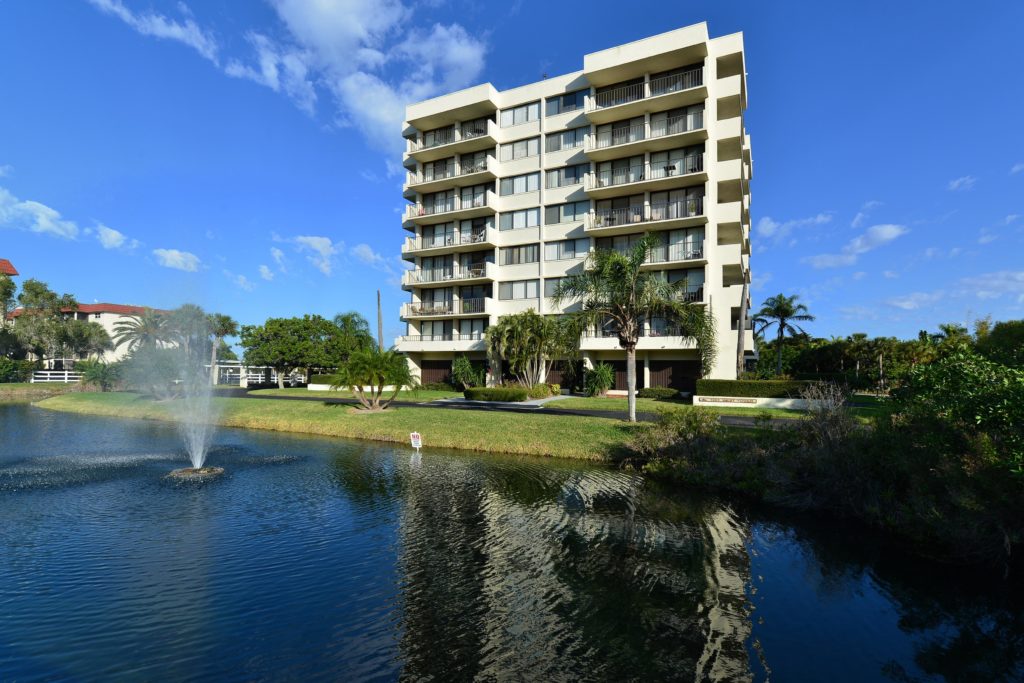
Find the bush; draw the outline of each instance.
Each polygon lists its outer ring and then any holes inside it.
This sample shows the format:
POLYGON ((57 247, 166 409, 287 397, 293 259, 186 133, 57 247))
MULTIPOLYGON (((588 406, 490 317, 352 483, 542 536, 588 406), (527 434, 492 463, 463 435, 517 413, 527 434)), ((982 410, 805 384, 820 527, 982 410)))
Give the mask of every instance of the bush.
POLYGON ((117 363, 108 363, 101 361, 81 361, 76 364, 76 370, 82 373, 81 382, 86 385, 97 387, 103 392, 109 391, 120 382, 121 374, 121 366, 117 363))
POLYGON ((424 390, 435 391, 451 391, 455 388, 450 384, 445 382, 432 382, 426 384, 420 385, 420 389, 424 390))
POLYGON ((630 442, 630 447, 636 452, 649 457, 685 457, 693 453, 695 449, 704 452, 709 450, 710 442, 720 435, 722 430, 717 414, 705 408, 695 407, 690 409, 665 411, 661 413, 656 423, 645 427, 635 434, 630 442))
POLYGON ((679 397, 679 391, 677 390, 666 387, 649 387, 640 389, 637 393, 638 398, 647 398, 661 400, 677 398, 679 397))
POLYGON ((550 392, 552 396, 559 396, 561 393, 561 385, 557 383, 549 383, 548 385, 550 392))
POLYGON ((338 376, 334 374, 321 374, 317 375, 311 375, 309 382, 311 384, 324 384, 331 385, 337 383, 338 379, 338 376))
POLYGON ((528 394, 530 399, 538 399, 547 398, 552 395, 550 385, 546 384, 537 384, 529 389, 528 394))
POLYGON ((34 361, 23 360, 19 361, 9 359, 5 357, 0 357, 0 382, 6 383, 11 382, 25 382, 29 381, 36 365, 34 361))
POLYGON ((599 363, 586 372, 584 384, 585 386, 585 392, 587 396, 603 396, 614 384, 614 372, 611 365, 604 363, 599 363))
POLYGON ((527 400, 529 393, 526 388, 522 387, 503 386, 501 387, 477 387, 466 389, 463 394, 467 400, 485 401, 520 402, 527 400))
POLYGON ((811 382, 792 380, 724 380, 698 379, 697 384, 697 395, 704 396, 751 397, 758 398, 798 398, 811 382))
POLYGON ((461 355, 454 358, 450 378, 453 385, 457 388, 467 389, 472 387, 483 386, 485 383, 485 370, 482 368, 474 367, 466 355, 461 355))

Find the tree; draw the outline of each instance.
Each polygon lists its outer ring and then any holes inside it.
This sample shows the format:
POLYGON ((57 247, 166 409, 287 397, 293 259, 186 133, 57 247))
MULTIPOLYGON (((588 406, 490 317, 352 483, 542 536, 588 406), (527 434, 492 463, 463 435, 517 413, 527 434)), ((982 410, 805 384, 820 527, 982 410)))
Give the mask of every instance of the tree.
POLYGON ((776 352, 777 356, 776 375, 782 375, 782 346, 785 335, 805 334, 804 330, 793 322, 813 321, 815 317, 810 315, 806 306, 797 302, 799 295, 786 296, 781 293, 767 299, 753 319, 754 324, 759 326, 758 334, 762 334, 773 325, 777 326, 776 352))
POLYGON ((584 271, 564 278, 559 282, 553 297, 557 305, 571 301, 581 301, 581 310, 569 315, 579 323, 576 329, 581 332, 586 327, 612 326, 618 336, 619 344, 626 351, 629 421, 636 422, 636 347, 645 322, 660 317, 678 327, 681 336, 693 337, 697 342, 702 374, 709 372, 714 352, 715 339, 714 324, 710 312, 701 305, 686 301, 686 280, 672 283, 653 272, 641 269, 651 249, 660 243, 656 235, 647 235, 626 253, 600 249, 592 254, 584 271))
POLYGON ((504 316, 487 330, 485 335, 490 355, 507 361, 510 372, 525 386, 530 387, 545 381, 553 359, 563 354, 565 339, 558 319, 540 315, 531 309, 520 313, 504 316))
POLYGON ((63 322, 58 331, 57 345, 65 357, 72 357, 78 359, 90 359, 95 356, 98 360, 107 351, 113 349, 113 344, 109 335, 104 327, 97 323, 74 319, 70 319, 63 322))
POLYGON ((98 386, 102 392, 107 392, 119 381, 121 374, 121 368, 119 364, 112 364, 96 360, 98 361, 88 361, 78 364, 77 368, 82 373, 81 380, 84 384, 89 385, 98 386))
POLYGON ((2 329, 8 324, 8 316, 12 311, 14 307, 15 297, 17 291, 17 287, 14 281, 7 274, 0 274, 0 329, 2 329))
POLYGON ((51 290, 45 283, 31 278, 23 283, 18 299, 21 310, 15 329, 19 339, 27 348, 39 358, 52 357, 59 345, 61 328, 66 313, 76 311, 79 305, 71 294, 59 295, 51 290))
POLYGON ((464 390, 469 388, 483 385, 485 381, 485 373, 483 368, 474 367, 472 363, 467 356, 463 354, 455 357, 452 363, 451 380, 456 387, 460 387, 464 390))
POLYGON ((114 343, 116 347, 127 345, 127 351, 132 354, 141 349, 152 349, 168 344, 173 337, 165 315, 150 308, 145 308, 142 313, 128 316, 114 324, 114 343))
POLYGON ((295 369, 333 367, 330 358, 330 343, 338 334, 338 328, 330 321, 316 315, 307 315, 301 318, 270 318, 262 326, 241 326, 241 344, 245 349, 244 359, 247 366, 271 366, 277 373, 279 387, 283 389, 285 376, 295 369))
POLYGON ((380 411, 387 409, 401 390, 415 385, 406 357, 393 348, 385 350, 373 345, 371 348, 355 351, 344 366, 339 369, 337 382, 332 385, 332 389, 347 387, 351 389, 365 410, 380 411), (382 400, 385 389, 391 386, 391 394, 389 398, 382 400))
POLYGON ((986 335, 979 339, 976 344, 978 352, 990 360, 1015 368, 1024 369, 1024 320, 997 322, 986 335))
POLYGON ((340 313, 334 316, 333 323, 339 332, 332 338, 328 353, 331 363, 336 367, 340 367, 347 362, 351 354, 356 351, 368 349, 374 346, 368 321, 359 313, 350 310, 350 312, 340 313))
POLYGON ((229 316, 224 314, 215 313, 209 315, 207 321, 207 328, 214 339, 211 348, 210 380, 212 385, 217 384, 217 362, 219 353, 225 337, 237 335, 239 330, 238 323, 229 316))
POLYGON ((192 364, 196 364, 206 357, 206 345, 210 343, 209 317, 199 305, 185 303, 168 314, 168 328, 173 341, 183 350, 185 358, 192 364))

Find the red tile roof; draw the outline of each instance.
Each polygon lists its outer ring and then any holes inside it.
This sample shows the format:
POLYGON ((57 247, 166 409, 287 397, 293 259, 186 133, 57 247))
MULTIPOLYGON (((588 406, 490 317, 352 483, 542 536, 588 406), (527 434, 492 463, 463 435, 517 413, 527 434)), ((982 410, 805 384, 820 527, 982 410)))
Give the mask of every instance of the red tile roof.
POLYGON ((18 272, 10 261, 6 259, 0 259, 0 274, 15 276, 19 275, 18 272))
MULTIPOLYGON (((143 313, 147 307, 141 306, 104 303, 99 303, 95 304, 80 304, 77 309, 62 309, 67 313, 75 312, 82 313, 112 313, 122 315, 139 315, 143 313)), ((8 315, 11 319, 22 315, 22 309, 18 308, 8 315)), ((169 312, 159 309, 152 309, 158 313, 167 313, 169 312)))

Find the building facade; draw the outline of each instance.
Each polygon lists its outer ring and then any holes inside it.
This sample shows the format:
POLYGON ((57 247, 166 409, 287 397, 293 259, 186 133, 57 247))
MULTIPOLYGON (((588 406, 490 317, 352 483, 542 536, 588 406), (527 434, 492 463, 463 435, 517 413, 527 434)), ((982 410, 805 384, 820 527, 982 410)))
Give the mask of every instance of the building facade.
MULTIPOLYGON (((672 282, 683 281, 687 300, 709 307, 717 323, 718 350, 709 377, 736 378, 741 311, 749 310, 751 152, 744 122, 746 87, 742 33, 710 39, 704 22, 584 56, 584 70, 501 92, 488 83, 408 106, 403 134, 406 140, 404 197, 410 202, 402 223, 407 235, 401 253, 414 267, 403 274, 402 286, 412 295, 400 312, 408 333, 397 341, 423 383, 443 380, 458 353, 483 362, 486 356, 484 331, 501 316, 530 309, 546 315, 566 312, 549 298, 560 278, 582 270, 588 253, 600 248, 625 249, 645 234, 654 232, 660 240, 645 266, 672 282)), ((638 346, 638 386, 666 386, 691 391, 700 370, 693 339, 679 336, 665 321, 649 320, 638 346)), ((585 363, 606 362, 616 367, 617 389, 625 386, 625 356, 613 331, 593 330, 580 342, 585 363)), ((752 334, 744 329, 744 352, 753 354, 752 334)))

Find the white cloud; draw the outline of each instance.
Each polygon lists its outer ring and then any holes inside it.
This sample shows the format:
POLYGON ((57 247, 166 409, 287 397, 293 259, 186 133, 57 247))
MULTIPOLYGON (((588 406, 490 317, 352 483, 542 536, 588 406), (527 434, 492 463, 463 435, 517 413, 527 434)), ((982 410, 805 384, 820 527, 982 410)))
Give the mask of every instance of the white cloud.
POLYGON ((125 235, 119 231, 108 227, 102 224, 97 224, 95 230, 96 238, 104 249, 133 249, 139 246, 138 240, 130 239, 125 235))
POLYGON ((832 215, 828 213, 820 213, 814 216, 806 218, 789 220, 781 223, 767 216, 761 218, 756 227, 756 232, 762 237, 771 239, 777 244, 782 242, 795 228, 828 224, 832 219, 832 215))
POLYGON ((342 242, 334 243, 330 238, 322 236, 297 236, 291 240, 297 247, 298 251, 306 254, 308 260, 325 275, 330 276, 332 273, 334 257, 341 252, 344 246, 342 242))
POLYGON ((1005 225, 1009 225, 1019 219, 1021 215, 1015 214, 1009 214, 1004 218, 1003 223, 1005 225))
POLYGON ((851 222, 851 226, 855 229, 859 229, 863 225, 864 221, 868 218, 868 214, 865 212, 858 212, 854 218, 851 222))
POLYGON ((235 274, 228 270, 224 270, 223 273, 234 285, 245 291, 252 291, 254 288, 254 284, 245 276, 241 274, 235 274))
POLYGON ((12 173, 14 169, 12 165, 6 164, 0 166, 0 178, 7 177, 12 173))
POLYGON ((116 17, 140 34, 179 42, 192 48, 200 55, 214 64, 218 64, 218 45, 212 34, 199 27, 184 3, 179 3, 179 7, 186 16, 180 21, 155 12, 134 12, 126 7, 121 0, 89 0, 95 7, 108 14, 116 17))
POLYGON ((908 232, 905 226, 893 224, 881 224, 870 227, 863 233, 846 244, 838 254, 821 254, 805 258, 804 261, 819 269, 854 265, 857 261, 859 256, 889 243, 908 232))
POLYGON ((867 274, 866 272, 862 271, 858 271, 852 274, 852 278, 854 281, 858 281, 864 278, 867 274))
POLYGON ((858 305, 851 305, 853 306, 840 307, 839 310, 845 320, 863 320, 868 319, 873 320, 877 320, 879 316, 877 308, 858 305))
POLYGON ((916 310, 922 307, 935 303, 944 297, 945 293, 941 291, 930 293, 916 292, 903 296, 891 298, 886 302, 891 306, 905 310, 916 310))
POLYGON ((280 249, 276 247, 272 247, 270 250, 272 257, 278 268, 282 272, 286 272, 285 260, 285 256, 284 252, 280 249))
POLYGON ((1009 172, 1011 174, 1015 174, 1024 171, 1024 162, 1018 162, 1012 166, 1009 172))
POLYGON ((950 180, 946 188, 950 191, 971 190, 978 180, 974 177, 969 175, 950 180))
POLYGON ((280 46, 269 38, 252 31, 246 38, 257 52, 258 69, 235 60, 230 61, 225 68, 225 73, 231 76, 250 80, 286 95, 302 110, 312 115, 317 101, 317 96, 310 72, 310 54, 302 50, 280 46))
POLYGON ((886 270, 882 272, 884 279, 897 279, 899 276, 897 272, 890 270, 886 270))
POLYGON ((1006 294, 1017 296, 1019 300, 1024 297, 1024 271, 998 271, 962 278, 960 282, 965 294, 972 294, 981 299, 994 299, 1006 294))
POLYGON ((20 200, 4 188, 0 188, 0 228, 10 228, 51 235, 67 239, 75 239, 79 233, 79 229, 73 221, 65 220, 58 211, 41 203, 30 200, 20 200))
POLYGON ((770 272, 759 273, 755 272, 751 279, 750 289, 755 290, 762 290, 773 278, 773 274, 770 272))
POLYGON ((268 266, 261 264, 259 267, 259 272, 260 276, 263 280, 270 281, 274 280, 274 273, 268 266))
POLYGON ((360 243, 350 248, 350 253, 365 264, 380 268, 381 267, 386 267, 386 262, 385 258, 373 250, 368 244, 360 243))
POLYGON ((982 230, 979 237, 977 241, 979 245, 986 245, 995 241, 998 239, 998 235, 991 233, 986 230, 982 230))
POLYGON ((867 212, 865 211, 870 211, 883 205, 883 202, 876 200, 868 200, 862 205, 861 210, 867 212))
POLYGON ((198 270, 201 264, 200 259, 192 253, 173 249, 157 248, 152 251, 153 255, 157 258, 157 262, 164 267, 181 270, 187 272, 194 272, 198 270))

